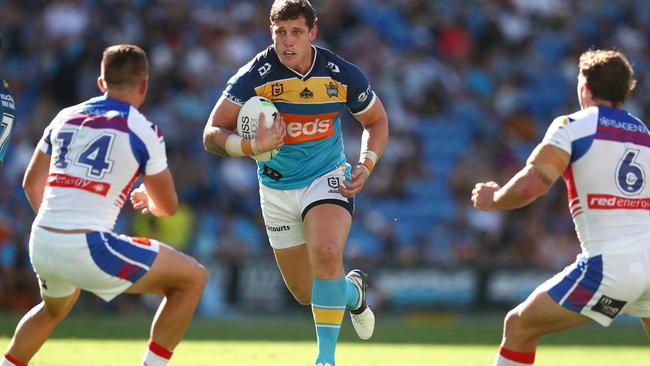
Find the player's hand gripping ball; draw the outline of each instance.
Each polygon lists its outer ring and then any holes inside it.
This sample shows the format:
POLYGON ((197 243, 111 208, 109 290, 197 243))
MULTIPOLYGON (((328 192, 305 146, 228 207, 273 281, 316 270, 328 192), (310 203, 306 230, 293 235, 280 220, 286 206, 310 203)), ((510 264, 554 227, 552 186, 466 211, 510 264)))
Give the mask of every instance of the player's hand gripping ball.
MULTIPOLYGON (((268 128, 272 127, 278 111, 271 101, 265 98, 258 96, 254 96, 246 101, 242 106, 237 117, 237 128, 236 133, 243 138, 250 139, 254 138, 258 131, 259 127, 259 117, 260 113, 264 113, 265 127, 268 128)), ((260 162, 265 162, 270 160, 278 154, 278 148, 265 152, 252 156, 253 159, 260 162)))

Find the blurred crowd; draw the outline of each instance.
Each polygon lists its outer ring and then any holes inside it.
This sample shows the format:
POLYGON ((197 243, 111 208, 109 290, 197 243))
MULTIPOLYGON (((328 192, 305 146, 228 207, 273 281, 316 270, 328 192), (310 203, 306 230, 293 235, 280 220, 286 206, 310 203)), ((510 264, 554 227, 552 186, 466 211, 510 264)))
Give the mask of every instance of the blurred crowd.
MULTIPOLYGON (((318 45, 331 49, 362 68, 387 108, 392 133, 386 151, 357 203, 355 219, 346 252, 348 263, 366 268, 380 266, 423 266, 530 267, 555 270, 567 264, 580 251, 567 208, 564 184, 560 183, 545 197, 528 208, 506 213, 479 212, 471 208, 470 192, 476 182, 494 180, 502 184, 519 169, 554 117, 578 110, 575 88, 578 56, 589 48, 618 48, 632 61, 639 84, 627 109, 643 119, 650 111, 650 85, 643 80, 648 68, 650 3, 645 0, 593 1, 529 0, 312 0, 319 13, 318 45)), ((0 27, 4 42, 0 73, 12 86, 18 109, 17 125, 6 164, 0 170, 0 308, 22 307, 36 291, 26 251, 32 214, 21 188, 22 175, 45 126, 61 108, 97 95, 96 81, 102 49, 113 43, 135 43, 147 50, 150 63, 150 93, 141 111, 160 127, 165 135, 170 163, 182 204, 176 216, 162 220, 124 209, 115 231, 158 238, 205 261, 214 259, 237 264, 252 258, 272 258, 260 215, 254 161, 245 158, 225 159, 204 152, 201 136, 206 119, 230 76, 270 42, 268 11, 271 1, 235 0, 0 0, 0 27)), ((350 162, 358 158, 361 127, 348 115, 343 119, 346 150, 350 162)))

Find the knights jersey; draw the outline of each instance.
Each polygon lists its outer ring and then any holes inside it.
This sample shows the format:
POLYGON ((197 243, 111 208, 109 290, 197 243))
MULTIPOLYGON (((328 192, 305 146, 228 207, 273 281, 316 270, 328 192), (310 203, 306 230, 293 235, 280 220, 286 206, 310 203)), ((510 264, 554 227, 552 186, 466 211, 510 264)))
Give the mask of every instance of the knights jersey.
POLYGON ((163 136, 157 126, 150 122, 132 105, 106 96, 101 96, 62 110, 45 130, 37 148, 51 156, 49 173, 42 202, 34 224, 59 229, 85 229, 99 231, 111 231, 120 210, 126 201, 132 186, 140 175, 154 175, 168 168, 163 136))
POLYGON ((646 185, 647 174, 650 173, 650 134, 642 121, 623 110, 601 106, 594 106, 569 115, 555 118, 544 137, 543 143, 551 144, 568 152, 571 156, 570 164, 562 175, 567 186, 569 207, 583 251, 590 256, 606 253, 621 252, 647 245, 650 241, 650 186, 646 185))
POLYGON ((9 144, 9 139, 14 126, 15 114, 15 103, 11 93, 7 82, 1 79, 0 80, 0 163, 3 163, 9 144))
MULTIPOLYGON (((284 119, 287 128, 283 146, 271 161, 258 163, 258 175, 261 183, 274 189, 294 189, 306 187, 317 178, 333 170, 347 165, 345 158, 340 114, 346 107, 353 115, 362 114, 374 104, 376 97, 363 73, 354 65, 344 60, 329 50, 314 46, 314 59, 310 69, 304 76, 283 65, 275 51, 271 45, 238 71, 228 82, 223 95, 234 103, 241 105, 253 96, 262 96, 272 101, 284 119)), ((349 179, 349 168, 345 174, 349 179)))

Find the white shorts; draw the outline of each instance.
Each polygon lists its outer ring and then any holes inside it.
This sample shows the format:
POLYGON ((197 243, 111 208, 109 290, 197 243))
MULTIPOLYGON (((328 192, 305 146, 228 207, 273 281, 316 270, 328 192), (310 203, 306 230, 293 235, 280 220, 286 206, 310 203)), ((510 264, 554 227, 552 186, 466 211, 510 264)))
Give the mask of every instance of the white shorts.
POLYGON ((70 296, 78 288, 94 293, 105 301, 109 301, 127 289, 147 272, 158 254, 159 242, 143 238, 133 238, 108 232, 93 232, 85 234, 72 234, 56 233, 35 225, 32 229, 29 245, 30 260, 38 278, 42 294, 48 297, 57 298, 70 296))
POLYGON ((619 254, 605 254, 588 257, 579 255, 574 263, 542 285, 548 288, 548 293, 559 305, 593 319, 604 326, 609 326, 618 314, 625 313, 644 318, 650 317, 650 245, 645 248, 631 252, 619 254))
POLYGON ((345 179, 343 167, 328 173, 314 180, 308 187, 289 190, 277 190, 260 184, 260 197, 262 212, 264 219, 267 233, 272 249, 283 249, 297 246, 305 243, 302 223, 306 214, 311 208, 320 204, 336 204, 342 206, 352 214, 354 209, 354 202, 353 198, 348 199, 340 194, 338 188, 345 179))

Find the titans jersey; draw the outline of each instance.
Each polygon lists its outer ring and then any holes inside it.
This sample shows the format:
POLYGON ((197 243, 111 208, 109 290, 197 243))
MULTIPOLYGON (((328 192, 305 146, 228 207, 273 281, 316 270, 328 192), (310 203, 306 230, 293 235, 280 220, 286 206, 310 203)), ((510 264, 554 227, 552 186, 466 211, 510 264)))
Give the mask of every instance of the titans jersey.
POLYGON ((15 103, 6 81, 0 79, 0 163, 2 163, 8 148, 10 136, 13 128, 15 117, 15 103))
POLYGON ((140 174, 153 175, 162 172, 167 166, 164 140, 158 127, 151 123, 133 105, 104 96, 100 96, 62 110, 46 129, 38 147, 42 152, 51 155, 50 167, 43 199, 34 225, 65 229, 85 229, 99 231, 111 231, 120 210, 126 201, 132 186, 140 174))
POLYGON ((251 61, 240 69, 228 82, 224 95, 229 100, 240 105, 253 96, 262 96, 272 101, 284 119, 287 129, 284 145, 271 161, 258 163, 258 173, 261 183, 274 189, 294 189, 306 187, 317 178, 335 169, 346 165, 341 127, 340 113, 346 108, 354 115, 364 113, 374 104, 376 97, 363 73, 355 66, 326 49, 314 47, 314 59, 310 70, 303 76, 282 64, 272 45, 259 54, 251 61))
POLYGON ((570 115, 556 118, 549 127, 543 142, 556 146, 568 152, 571 157, 570 164, 563 174, 568 193, 569 207, 583 251, 590 256, 606 253, 622 252, 645 245, 650 242, 650 186, 645 184, 650 170, 650 135, 644 123, 623 110, 600 106, 585 109, 570 115))

